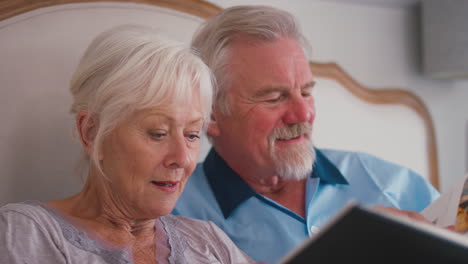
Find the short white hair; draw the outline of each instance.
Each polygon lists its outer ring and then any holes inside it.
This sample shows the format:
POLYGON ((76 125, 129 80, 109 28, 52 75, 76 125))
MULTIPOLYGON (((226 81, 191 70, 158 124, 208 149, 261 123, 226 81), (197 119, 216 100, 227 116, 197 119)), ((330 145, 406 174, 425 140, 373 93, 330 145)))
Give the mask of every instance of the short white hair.
POLYGON ((192 40, 192 47, 197 50, 204 61, 211 69, 216 79, 215 93, 214 98, 214 108, 226 115, 230 113, 229 101, 227 100, 226 91, 230 86, 232 76, 227 68, 229 56, 236 56, 229 53, 229 45, 238 35, 247 35, 259 41, 272 41, 281 38, 290 38, 297 41, 303 49, 305 56, 308 56, 310 52, 310 45, 306 38, 302 34, 300 27, 294 16, 287 12, 282 10, 267 6, 235 6, 223 10, 219 13, 205 22, 198 30, 195 34, 192 40))
POLYGON ((136 111, 154 107, 177 106, 181 107, 192 103, 192 98, 199 97, 206 124, 209 119, 211 108, 213 88, 213 78, 209 69, 195 53, 187 46, 164 37, 155 30, 149 27, 134 25, 124 25, 113 28, 98 35, 88 47, 71 79, 70 87, 73 98, 71 113, 76 115, 82 110, 87 110, 90 116, 98 121, 91 157, 84 154, 84 159, 87 166, 91 162, 102 172, 98 157, 98 153, 104 137, 110 133, 114 128, 136 111))

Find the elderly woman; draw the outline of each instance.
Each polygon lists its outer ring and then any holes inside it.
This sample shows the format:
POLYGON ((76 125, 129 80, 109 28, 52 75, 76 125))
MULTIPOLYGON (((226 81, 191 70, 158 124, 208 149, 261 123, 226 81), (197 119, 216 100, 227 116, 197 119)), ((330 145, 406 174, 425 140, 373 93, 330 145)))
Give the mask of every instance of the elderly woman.
POLYGON ((151 29, 138 26, 121 26, 100 34, 87 49, 71 81, 73 100, 71 111, 76 116, 76 128, 83 150, 87 180, 81 192, 65 199, 43 203, 35 201, 6 205, 0 209, 0 263, 107 263, 111 264, 128 263, 252 263, 251 259, 238 249, 226 235, 212 223, 169 215, 181 193, 188 178, 195 166, 200 146, 200 134, 210 113, 212 93, 212 80, 208 68, 188 48, 160 37, 151 29))

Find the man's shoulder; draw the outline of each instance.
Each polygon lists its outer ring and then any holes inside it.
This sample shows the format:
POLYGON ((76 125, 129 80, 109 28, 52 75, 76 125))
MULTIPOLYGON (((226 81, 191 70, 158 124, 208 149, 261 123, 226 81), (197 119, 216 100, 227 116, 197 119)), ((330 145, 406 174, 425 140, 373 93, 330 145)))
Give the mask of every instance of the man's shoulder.
POLYGON ((211 214, 213 211, 218 212, 219 210, 218 206, 209 182, 208 181, 204 172, 202 163, 199 163, 194 171, 187 181, 185 188, 176 205, 174 209, 173 213, 177 215, 186 215, 186 216, 204 219, 208 210, 211 214))
POLYGON ((195 169, 188 179, 186 186, 186 191, 190 192, 193 189, 204 189, 209 188, 209 184, 206 177, 203 166, 203 163, 198 163, 195 169))
POLYGON ((383 162, 387 162, 385 160, 369 153, 358 151, 341 150, 337 149, 323 148, 317 148, 326 156, 331 160, 338 159, 336 160, 347 158, 358 158, 362 157, 366 158, 373 159, 383 162))
MULTIPOLYGON (((389 205, 406 210, 420 211, 433 200, 438 197, 438 193, 434 188, 423 176, 408 168, 367 153, 327 149, 319 149, 340 171, 349 183, 350 189, 356 191, 356 195, 360 195, 364 189, 368 194, 370 189, 375 192, 380 193, 388 200, 389 205)), ((376 201, 369 201, 373 203, 376 201)))
POLYGON ((408 168, 402 166, 395 163, 369 153, 356 151, 351 151, 331 149, 325 149, 319 149, 333 164, 339 168, 341 166, 347 166, 352 165, 360 167, 367 170, 377 170, 382 171, 382 170, 390 172, 394 171, 409 170, 408 168))
POLYGON ((320 151, 331 161, 351 184, 365 180, 382 188, 385 188, 397 182, 410 182, 414 184, 427 184, 426 180, 420 175, 414 171, 408 168, 367 153, 328 149, 321 149, 320 151))
POLYGON ((194 178, 203 177, 205 175, 203 166, 203 162, 201 162, 197 164, 195 169, 190 177, 191 178, 196 177, 194 178))

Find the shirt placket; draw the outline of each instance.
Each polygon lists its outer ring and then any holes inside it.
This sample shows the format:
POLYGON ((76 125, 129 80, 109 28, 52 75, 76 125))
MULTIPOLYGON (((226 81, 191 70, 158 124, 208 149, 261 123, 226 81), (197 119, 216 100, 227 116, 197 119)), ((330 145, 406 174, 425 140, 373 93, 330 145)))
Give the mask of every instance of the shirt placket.
POLYGON ((317 220, 314 213, 312 208, 315 196, 317 193, 318 187, 320 182, 320 178, 310 178, 307 180, 306 187, 306 221, 306 232, 309 237, 315 234, 320 230, 318 226, 315 224, 317 220))

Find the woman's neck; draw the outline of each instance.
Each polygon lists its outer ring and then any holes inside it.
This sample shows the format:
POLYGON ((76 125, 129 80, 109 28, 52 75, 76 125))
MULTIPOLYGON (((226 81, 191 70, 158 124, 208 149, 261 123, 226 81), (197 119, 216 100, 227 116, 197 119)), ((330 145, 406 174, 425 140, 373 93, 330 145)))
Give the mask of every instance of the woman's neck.
POLYGON ((121 237, 120 242, 127 244, 132 241, 137 241, 142 238, 154 236, 155 219, 139 219, 134 217, 135 213, 133 208, 127 204, 117 195, 111 190, 103 177, 96 176, 89 174, 84 188, 77 194, 63 200, 52 201, 48 203, 51 206, 57 208, 76 220, 95 231, 105 238, 110 236, 115 237, 121 237))

